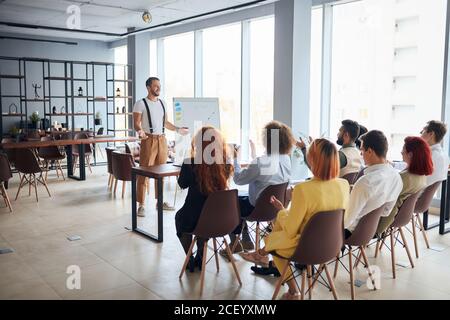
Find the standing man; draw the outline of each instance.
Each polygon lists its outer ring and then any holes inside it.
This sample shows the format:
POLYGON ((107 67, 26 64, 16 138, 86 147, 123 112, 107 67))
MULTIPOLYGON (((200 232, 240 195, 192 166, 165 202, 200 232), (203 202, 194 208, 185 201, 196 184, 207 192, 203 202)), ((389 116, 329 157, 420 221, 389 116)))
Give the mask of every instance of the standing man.
MULTIPOLYGON (((161 86, 159 78, 151 77, 146 80, 146 87, 148 92, 148 96, 136 102, 133 109, 133 116, 134 128, 141 139, 140 156, 140 166, 149 166, 167 163, 168 153, 167 141, 164 133, 166 128, 169 130, 175 131, 180 134, 185 135, 189 133, 188 129, 177 127, 167 120, 166 107, 165 103, 159 98, 161 86)), ((137 199, 139 206, 137 215, 142 217, 146 215, 144 206, 145 198, 145 193, 148 186, 148 178, 138 176, 137 181, 137 199)), ((163 205, 163 210, 175 210, 165 201, 163 205)), ((155 196, 157 199, 157 184, 155 180, 155 196)))

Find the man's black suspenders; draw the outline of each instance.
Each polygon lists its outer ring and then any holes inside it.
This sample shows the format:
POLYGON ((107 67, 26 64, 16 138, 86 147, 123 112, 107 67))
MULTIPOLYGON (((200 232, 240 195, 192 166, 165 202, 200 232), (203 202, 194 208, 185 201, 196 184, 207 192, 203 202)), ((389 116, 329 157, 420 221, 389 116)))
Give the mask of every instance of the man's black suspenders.
MULTIPOLYGON (((151 117, 149 107, 145 98, 143 98, 143 101, 145 105, 149 122, 150 132, 151 133, 153 133, 153 129, 151 117)), ((163 104, 162 100, 158 99, 159 103, 160 102, 163 109, 163 117, 162 128, 162 132, 164 135, 165 127, 165 113, 166 113, 164 104, 163 104)))

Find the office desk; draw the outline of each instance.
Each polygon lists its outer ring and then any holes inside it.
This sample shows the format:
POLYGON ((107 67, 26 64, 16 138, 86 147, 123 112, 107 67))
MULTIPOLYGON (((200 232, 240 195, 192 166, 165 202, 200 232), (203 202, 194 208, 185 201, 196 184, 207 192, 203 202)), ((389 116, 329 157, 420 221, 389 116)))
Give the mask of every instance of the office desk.
POLYGON ((163 242, 163 186, 162 181, 164 177, 177 176, 179 175, 181 168, 170 164, 164 164, 147 167, 136 167, 132 168, 132 230, 143 235, 152 240, 158 242, 163 242), (137 190, 136 185, 137 175, 149 178, 156 179, 157 181, 158 194, 157 199, 158 202, 157 207, 157 235, 153 235, 137 227, 137 209, 136 196, 137 190))
POLYGON ((29 141, 9 143, 4 143, 0 146, 5 149, 24 149, 22 148, 34 149, 42 147, 57 146, 66 146, 67 164, 67 173, 68 177, 77 180, 81 181, 86 180, 85 163, 85 145, 98 143, 117 142, 128 142, 138 141, 139 139, 135 137, 126 137, 122 138, 116 137, 94 137, 96 138, 82 139, 70 139, 64 140, 42 141, 29 141), (80 173, 79 177, 73 175, 73 171, 72 150, 73 145, 79 145, 79 169, 80 173))
POLYGON ((450 186, 449 181, 450 175, 450 171, 448 171, 447 180, 442 181, 441 194, 440 213, 439 218, 439 222, 431 225, 428 224, 428 211, 423 213, 423 224, 425 231, 439 226, 439 234, 443 235, 450 232, 450 228, 445 228, 446 223, 450 220, 449 214, 450 204, 449 205, 450 197, 450 186))

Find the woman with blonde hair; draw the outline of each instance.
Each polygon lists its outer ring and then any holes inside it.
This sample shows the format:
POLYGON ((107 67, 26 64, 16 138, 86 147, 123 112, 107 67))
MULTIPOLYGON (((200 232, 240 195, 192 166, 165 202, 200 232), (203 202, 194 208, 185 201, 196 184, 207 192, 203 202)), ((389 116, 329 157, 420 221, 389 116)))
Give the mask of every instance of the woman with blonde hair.
MULTIPOLYGON (((233 173, 233 167, 230 163, 230 159, 227 145, 220 131, 210 126, 205 126, 197 132, 192 141, 191 158, 185 159, 181 169, 178 181, 179 186, 183 189, 188 188, 188 193, 181 209, 176 213, 175 220, 177 235, 186 253, 188 252, 192 239, 192 233, 195 228, 204 204, 208 196, 214 192, 228 189, 229 184, 229 180, 233 173)), ((193 273, 195 265, 201 268, 202 254, 204 239, 197 240, 197 253, 195 257, 191 256, 188 265, 189 270, 193 273)))
MULTIPOLYGON (((316 139, 312 143, 307 152, 307 159, 314 177, 310 180, 296 185, 293 190, 291 203, 290 207, 286 209, 280 201, 273 196, 271 202, 276 208, 280 210, 274 223, 273 231, 265 239, 265 247, 244 257, 246 259, 264 265, 268 265, 268 259, 267 255, 274 250, 277 255, 288 258, 294 253, 303 230, 310 219, 318 212, 329 211, 340 209, 346 209, 348 203, 349 193, 349 183, 344 179, 339 178, 339 161, 338 152, 334 144, 325 139, 316 139)), ((295 280, 292 279, 287 282, 289 289, 283 296, 283 299, 297 299, 299 295, 295 280)), ((281 272, 288 261, 274 256, 274 262, 277 269, 281 272)), ((286 279, 290 278, 291 274, 288 274, 286 279)))

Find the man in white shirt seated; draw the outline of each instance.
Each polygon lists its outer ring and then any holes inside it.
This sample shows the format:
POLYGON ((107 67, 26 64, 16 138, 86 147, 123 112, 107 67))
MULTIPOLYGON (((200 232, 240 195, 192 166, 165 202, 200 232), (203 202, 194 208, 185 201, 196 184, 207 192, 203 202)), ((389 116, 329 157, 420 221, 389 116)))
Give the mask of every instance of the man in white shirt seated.
POLYGON ((447 179, 447 175, 449 163, 449 159, 447 153, 446 155, 441 145, 441 141, 442 141, 447 131, 446 123, 445 125, 442 121, 432 120, 428 121, 426 125, 421 132, 421 136, 429 145, 432 153, 433 169, 434 167, 432 175, 427 176, 427 187, 435 183, 435 182, 442 181, 447 179))
POLYGON ((339 130, 336 143, 343 147, 339 150, 340 170, 340 177, 343 177, 348 174, 352 173, 359 172, 362 166, 360 151, 357 147, 355 142, 359 135, 360 130, 360 126, 356 121, 350 120, 344 120, 340 123, 342 124, 339 130))
POLYGON ((386 156, 388 149, 388 143, 384 134, 380 131, 376 130, 372 130, 360 137, 361 145, 360 150, 366 166, 363 176, 357 180, 350 195, 349 204, 348 208, 345 213, 344 225, 346 230, 347 239, 355 229, 362 217, 385 204, 386 205, 382 216, 388 216, 392 209, 402 189, 403 185, 400 175, 386 160, 386 156))

